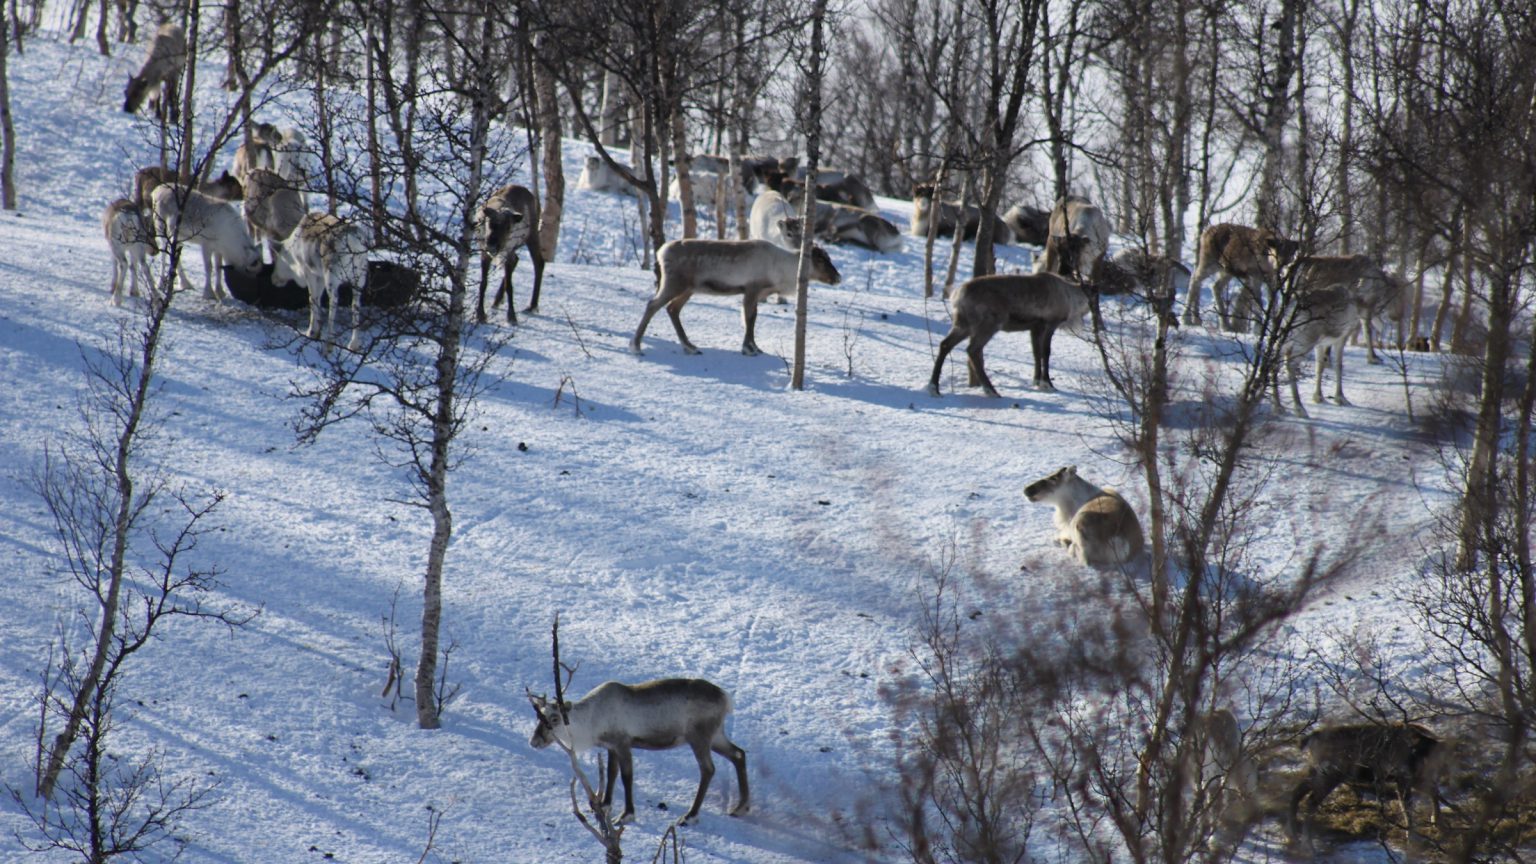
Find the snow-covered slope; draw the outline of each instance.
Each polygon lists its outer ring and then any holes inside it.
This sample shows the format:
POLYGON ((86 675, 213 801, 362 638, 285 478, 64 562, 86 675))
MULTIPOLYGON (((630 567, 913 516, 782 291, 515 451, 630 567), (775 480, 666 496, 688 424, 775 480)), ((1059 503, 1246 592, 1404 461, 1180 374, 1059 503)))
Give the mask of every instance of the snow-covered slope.
MULTIPOLYGON (((445 582, 444 636, 456 644, 448 677, 463 688, 439 731, 416 730, 409 705, 392 712, 378 694, 386 671, 382 621, 397 591, 396 623, 410 663, 429 526, 422 512, 394 503, 410 494, 402 475, 379 463, 364 423, 344 425, 297 449, 290 426, 301 406, 285 394, 301 370, 269 337, 304 321, 185 295, 176 300, 156 407, 166 419, 153 454, 183 483, 229 494, 195 560, 224 570, 217 605, 261 612, 241 630, 179 620, 134 663, 122 688, 121 749, 162 749, 171 772, 216 783, 211 805, 186 820, 187 862, 415 861, 427 843, 428 807, 444 813, 435 841, 440 861, 592 861, 600 852, 570 814, 564 758, 526 745, 534 720, 522 692, 549 690, 549 626, 558 611, 578 693, 606 679, 706 676, 734 694, 731 736, 749 752, 755 809, 742 820, 723 815, 735 779, 720 770, 700 824, 683 832, 690 862, 862 861, 860 814, 892 775, 891 714, 879 690, 912 642, 924 566, 950 551, 1004 580, 1075 580, 1083 575, 1051 545, 1050 511, 1024 502, 1022 485, 1067 463, 1145 503, 1100 412, 1097 357, 1077 335, 1058 333, 1053 361, 1057 394, 1031 390, 1028 339, 1006 334, 988 346, 989 370, 1005 398, 993 401, 964 386, 963 355, 951 359, 940 399, 923 390, 948 317, 942 302, 922 299, 919 243, 891 256, 835 247, 842 285, 812 287, 807 390, 787 389, 793 306, 764 305, 757 326, 763 357, 740 356, 739 303, 698 297, 683 312, 702 356, 685 356, 665 319, 652 323, 641 358, 626 349, 653 282, 635 263, 631 200, 571 190, 559 258, 547 269, 541 314, 524 317, 462 443, 469 456, 450 481, 455 530, 445 582)), ((13 64, 23 212, 0 214, 0 637, 0 781, 28 789, 37 678, 56 627, 79 635, 77 587, 61 573, 48 515, 31 485, 49 443, 77 427, 83 360, 134 315, 107 303, 109 262, 98 213, 147 157, 140 125, 118 110, 117 89, 128 62, 36 38, 13 64)), ((1436 469, 1413 445, 1399 374, 1348 349, 1348 406, 1317 406, 1314 421, 1280 420, 1285 466, 1257 559, 1277 570, 1313 544, 1348 538, 1354 509, 1369 508, 1405 537, 1427 523, 1436 469)), ((690 754, 678 751, 637 756, 639 822, 624 835, 631 857, 645 857, 698 780, 690 754)), ((0 860, 16 860, 23 818, 8 802, 0 808, 0 860)), ((1209 333, 1181 334, 1194 369, 1224 364, 1209 333)), ((1367 561, 1360 578, 1378 584, 1411 568, 1412 554, 1367 561)), ((1297 626, 1337 630, 1355 617, 1341 605, 1321 606, 1297 626)), ((573 178, 587 149, 570 141, 565 168, 573 178)), ((1026 268, 1028 250, 1005 250, 1004 268, 1026 268)), ((882 200, 889 217, 906 227, 904 203, 882 200)), ((520 301, 531 277, 525 265, 516 275, 520 301)))

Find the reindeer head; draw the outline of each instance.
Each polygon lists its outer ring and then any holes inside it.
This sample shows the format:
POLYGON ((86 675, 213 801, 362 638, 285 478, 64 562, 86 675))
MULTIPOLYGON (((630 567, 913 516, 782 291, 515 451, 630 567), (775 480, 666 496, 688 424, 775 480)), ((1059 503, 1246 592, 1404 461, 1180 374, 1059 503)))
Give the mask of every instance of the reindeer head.
POLYGON ((912 193, 914 201, 918 199, 931 199, 934 194, 934 185, 930 183, 918 183, 913 186, 912 193))
POLYGON ((1026 486, 1024 491, 1027 499, 1033 502, 1039 502, 1048 499, 1057 490, 1067 483, 1076 478, 1076 466, 1066 466, 1047 476, 1033 482, 1026 486))
POLYGON ((530 745, 535 749, 543 749, 558 741, 569 747, 570 738, 568 723, 569 702, 561 702, 558 710, 546 696, 533 694, 525 691, 538 721, 530 740, 530 745))
POLYGON ((1299 249, 1299 242, 1281 236, 1265 228, 1263 239, 1273 266, 1277 269, 1290 263, 1296 256, 1299 249))
POLYGON ((841 277, 830 257, 822 247, 813 245, 811 251, 811 277, 830 285, 836 285, 840 283, 841 277))
POLYGON ((514 248, 522 243, 528 235, 528 227, 524 213, 508 209, 483 208, 482 237, 486 253, 495 256, 514 248))

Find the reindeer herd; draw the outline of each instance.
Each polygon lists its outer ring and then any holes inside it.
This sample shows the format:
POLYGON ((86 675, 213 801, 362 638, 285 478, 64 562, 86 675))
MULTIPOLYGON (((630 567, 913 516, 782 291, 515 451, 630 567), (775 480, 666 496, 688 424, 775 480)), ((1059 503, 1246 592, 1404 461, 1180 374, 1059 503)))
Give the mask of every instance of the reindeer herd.
MULTIPOLYGON (((1373 320, 1383 314, 1400 320, 1407 284, 1368 256, 1299 256, 1297 243, 1269 229, 1222 223, 1204 229, 1195 268, 1130 246, 1108 256, 1111 224, 1100 208, 1081 196, 1065 195, 1050 210, 1015 205, 1002 217, 971 204, 936 200, 933 184, 914 187, 909 234, 974 238, 989 219, 996 242, 1042 246, 1032 273, 978 276, 946 293, 953 323, 938 348, 927 390, 938 398, 943 365, 953 349, 965 341, 969 382, 991 397, 1000 395, 985 371, 983 349, 998 332, 1030 331, 1036 389, 1051 391, 1051 337, 1061 325, 1079 331, 1090 312, 1098 328, 1100 295, 1130 294, 1149 301, 1165 326, 1178 326, 1173 304, 1183 294, 1183 325, 1201 324, 1201 284, 1210 276, 1220 328, 1233 332, 1276 326, 1262 311, 1277 309, 1282 289, 1292 291, 1294 314, 1285 324, 1280 343, 1296 411, 1305 416, 1297 386, 1296 358, 1311 350, 1317 355, 1313 401, 1321 403, 1325 353, 1335 360, 1335 401, 1342 405, 1342 344, 1364 324, 1369 361, 1375 363, 1373 320)), ((309 296, 308 338, 329 341, 344 286, 352 286, 350 351, 359 347, 359 307, 370 272, 369 239, 361 225, 307 207, 306 192, 311 180, 307 144, 299 130, 254 122, 229 171, 207 182, 160 167, 143 168, 133 178, 133 197, 110 201, 101 220, 112 258, 111 302, 140 296, 140 280, 153 286, 148 259, 167 241, 199 247, 204 267, 203 296, 223 301, 225 277, 298 284, 309 296)), ((812 225, 801 220, 806 179, 793 160, 754 156, 731 178, 728 160, 701 155, 695 161, 697 185, 708 198, 735 181, 752 197, 747 240, 675 239, 657 252, 658 280, 628 347, 637 355, 653 316, 665 307, 684 352, 701 353, 686 335, 679 312, 695 293, 742 297, 743 354, 756 356, 756 308, 764 298, 794 296, 805 239, 893 253, 904 247, 901 229, 879 213, 869 188, 855 175, 819 172, 812 225)), ((725 735, 730 695, 709 681, 665 679, 633 685, 607 681, 573 704, 530 696, 538 722, 530 743, 537 749, 556 743, 576 752, 601 746, 609 756, 602 803, 610 804, 616 776, 625 783, 624 821, 634 818, 632 750, 689 746, 697 759, 701 783, 683 822, 696 820, 714 772, 712 754, 724 755, 735 767, 740 798, 732 816, 749 810, 746 753, 725 735)), ((1394 789, 1406 813, 1416 792, 1439 802, 1435 787, 1448 748, 1420 726, 1367 724, 1325 727, 1300 742, 1308 772, 1290 796, 1288 817, 1293 829, 1303 800, 1311 813, 1340 784, 1394 789)), ((1070 465, 1026 486, 1027 500, 1054 505, 1058 542, 1086 567, 1127 567, 1142 558, 1147 544, 1134 510, 1120 494, 1082 479, 1070 465)), ((537 312, 545 267, 539 235, 540 205, 528 188, 511 184, 495 190, 477 210, 481 263, 476 319, 486 322, 485 297, 493 264, 502 270, 492 309, 506 302, 508 323, 516 323, 511 282, 521 253, 533 262, 533 286, 526 313, 537 312)), ((142 69, 125 86, 124 111, 135 112, 147 104, 162 121, 174 122, 187 38, 178 25, 164 24, 153 34, 142 69)), ((634 195, 634 187, 602 157, 590 156, 577 188, 634 195)), ((1244 760, 1240 731, 1230 712, 1225 713, 1216 759, 1227 773, 1244 760)), ((824 247, 809 245, 809 278, 836 286, 842 277, 824 247)), ((1280 405, 1280 381, 1274 377, 1274 403, 1280 405)))

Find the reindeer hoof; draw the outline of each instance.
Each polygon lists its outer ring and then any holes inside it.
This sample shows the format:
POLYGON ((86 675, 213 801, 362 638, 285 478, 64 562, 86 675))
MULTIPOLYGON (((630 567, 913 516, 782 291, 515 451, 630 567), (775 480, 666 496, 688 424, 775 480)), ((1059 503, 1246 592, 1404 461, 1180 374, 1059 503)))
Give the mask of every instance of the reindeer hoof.
POLYGON ((677 824, 681 826, 689 826, 696 825, 698 821, 698 816, 697 812, 692 814, 687 814, 677 820, 677 824))
POLYGON ((750 805, 746 803, 742 803, 735 808, 728 812, 731 817, 740 817, 750 813, 750 805))
POLYGON ((693 355, 698 355, 703 352, 695 346, 686 343, 683 347, 686 354, 693 355))
POLYGON ((743 355, 748 356, 759 356, 761 352, 754 346, 743 346, 742 351, 743 355))
POLYGON ((941 396, 939 385, 933 384, 928 386, 927 391, 930 396, 937 398, 941 396))

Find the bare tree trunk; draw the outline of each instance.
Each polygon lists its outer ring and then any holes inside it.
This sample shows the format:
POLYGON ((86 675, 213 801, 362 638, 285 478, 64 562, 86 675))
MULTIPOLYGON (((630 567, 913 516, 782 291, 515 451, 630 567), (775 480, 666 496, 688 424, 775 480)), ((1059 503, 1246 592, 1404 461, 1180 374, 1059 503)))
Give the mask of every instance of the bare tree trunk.
POLYGON ((379 52, 378 23, 379 13, 372 3, 358 3, 359 12, 365 17, 365 86, 367 105, 367 147, 369 160, 370 208, 374 246, 382 246, 385 239, 386 204, 384 199, 383 160, 378 126, 379 112, 371 108, 378 105, 377 56, 379 52))
POLYGON ((818 171, 821 145, 823 72, 825 59, 824 34, 827 0, 815 0, 812 12, 812 28, 810 53, 806 67, 806 95, 807 99, 806 130, 807 170, 801 220, 806 229, 802 231, 797 286, 793 361, 791 387, 798 391, 804 389, 806 332, 811 250, 814 244, 814 232, 811 228, 815 222, 818 171))
POLYGON ((1355 66, 1354 61, 1355 36, 1359 12, 1359 0, 1341 0, 1340 11, 1343 18, 1338 28, 1338 52, 1343 78, 1343 112, 1341 120, 1337 185, 1341 225, 1340 240, 1340 255, 1351 255, 1353 250, 1354 218, 1353 192, 1350 174, 1354 159, 1355 66))
POLYGON ((611 70, 604 72, 602 102, 600 113, 600 142, 606 147, 613 148, 619 146, 619 131, 622 115, 622 86, 618 75, 611 70))
POLYGON ((529 64, 537 97, 545 190, 539 230, 540 244, 545 262, 555 261, 562 218, 565 186, 562 164, 563 131, 554 75, 530 60, 529 64))
MULTIPOLYGON (((681 101, 678 96, 672 95, 668 100, 671 104, 671 117, 669 125, 672 138, 672 161, 679 193, 679 199, 682 222, 682 237, 689 239, 697 237, 697 218, 691 174, 691 161, 688 153, 685 122, 681 101)), ((670 200, 670 184, 667 195, 670 200)))
MULTIPOLYGON (((8 61, 10 37, 9 26, 14 19, 7 20, 4 10, 0 7, 0 208, 13 211, 17 209, 17 194, 15 186, 15 158, 16 142, 8 79, 8 61)), ((13 4, 10 11, 14 17, 15 9, 13 4)))
POLYGON ((187 36, 187 55, 185 67, 185 77, 181 92, 183 103, 181 111, 182 135, 178 168, 183 174, 191 175, 194 150, 194 115, 197 63, 200 38, 200 0, 191 0, 184 25, 187 36))
POLYGON ((434 387, 435 395, 429 461, 424 479, 433 526, 423 590, 422 641, 414 683, 418 724, 421 729, 437 729, 440 724, 440 707, 436 691, 442 605, 442 581, 448 546, 452 536, 452 518, 448 502, 449 452, 460 420, 457 405, 470 256, 474 245, 475 216, 484 184, 484 168, 491 117, 488 103, 496 89, 491 65, 494 15, 482 14, 478 56, 464 59, 476 83, 472 106, 468 184, 462 203, 457 250, 450 278, 448 304, 438 337, 434 387))
POLYGON ((1277 52, 1268 84, 1262 96, 1264 109, 1262 127, 1263 161, 1257 200, 1257 219, 1259 225, 1278 229, 1285 225, 1281 183, 1286 170, 1284 154, 1284 131, 1297 105, 1292 86, 1300 60, 1296 47, 1302 23, 1301 19, 1305 0, 1281 0, 1280 10, 1275 22, 1279 32, 1272 36, 1262 30, 1261 44, 1275 43, 1277 52))
POLYGON ((944 158, 940 160, 938 173, 932 185, 932 197, 930 201, 930 215, 924 245, 924 298, 933 297, 934 275, 934 254, 941 218, 941 209, 945 186, 948 180, 949 160, 947 152, 944 158))

